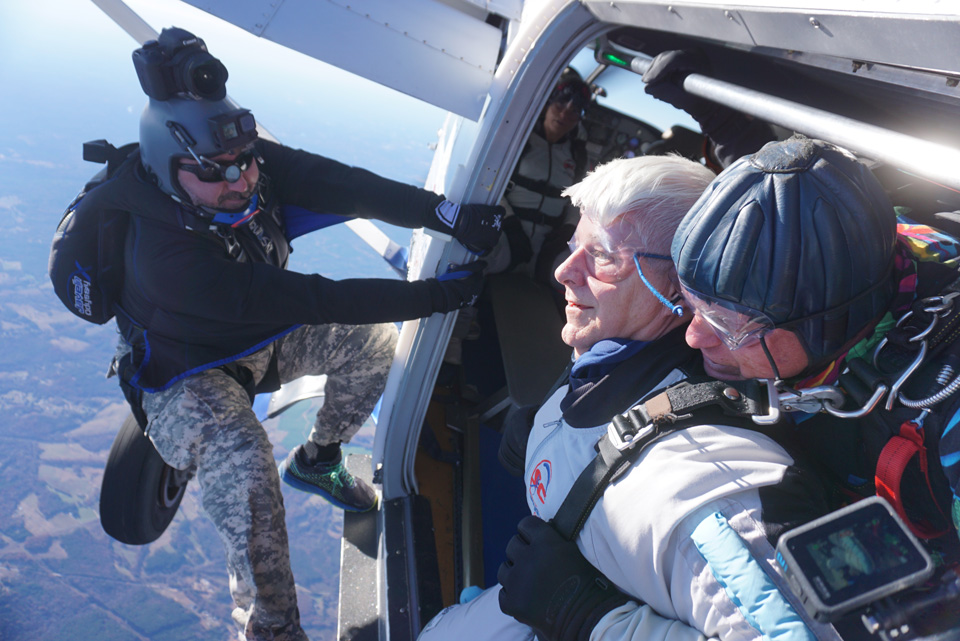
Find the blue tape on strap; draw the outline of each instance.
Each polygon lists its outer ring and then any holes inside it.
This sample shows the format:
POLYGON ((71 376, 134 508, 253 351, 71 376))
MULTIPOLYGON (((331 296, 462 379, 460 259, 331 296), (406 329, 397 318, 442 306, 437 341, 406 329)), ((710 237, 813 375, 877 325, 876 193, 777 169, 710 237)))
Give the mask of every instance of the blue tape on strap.
POLYGON ((458 271, 451 271, 437 277, 437 280, 441 281, 445 281, 465 278, 473 274, 468 270, 460 270, 458 271))
POLYGON ((700 523, 691 536, 711 572, 743 615, 746 621, 766 639, 778 641, 815 641, 816 637, 807 627, 797 612, 780 592, 774 583, 751 553, 744 542, 721 513, 713 513, 700 523))

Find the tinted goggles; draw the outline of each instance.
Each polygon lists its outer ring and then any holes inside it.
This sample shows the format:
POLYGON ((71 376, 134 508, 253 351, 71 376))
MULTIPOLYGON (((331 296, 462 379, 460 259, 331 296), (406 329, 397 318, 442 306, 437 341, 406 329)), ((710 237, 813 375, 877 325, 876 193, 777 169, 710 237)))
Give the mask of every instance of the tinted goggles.
POLYGON ((225 181, 229 183, 236 183, 256 160, 257 156, 255 150, 249 149, 242 152, 227 164, 219 163, 203 156, 198 156, 199 164, 180 164, 178 168, 196 175, 199 181, 206 183, 215 183, 225 181))
POLYGON ((570 102, 575 109, 582 111, 586 108, 590 101, 590 96, 589 91, 585 86, 577 87, 569 85, 565 85, 558 88, 552 96, 551 103, 558 103, 565 104, 570 102))

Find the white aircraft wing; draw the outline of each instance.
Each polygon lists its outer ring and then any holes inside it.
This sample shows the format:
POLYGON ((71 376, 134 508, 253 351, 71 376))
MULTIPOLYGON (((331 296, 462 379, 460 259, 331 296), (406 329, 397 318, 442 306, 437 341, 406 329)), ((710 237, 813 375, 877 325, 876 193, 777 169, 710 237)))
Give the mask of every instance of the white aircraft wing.
POLYGON ((445 2, 437 0, 272 0, 183 0, 249 32, 472 120, 479 119, 495 71, 502 38, 501 30, 485 22, 487 12, 496 10, 508 18, 518 19, 523 0, 502 0, 493 3, 445 2))

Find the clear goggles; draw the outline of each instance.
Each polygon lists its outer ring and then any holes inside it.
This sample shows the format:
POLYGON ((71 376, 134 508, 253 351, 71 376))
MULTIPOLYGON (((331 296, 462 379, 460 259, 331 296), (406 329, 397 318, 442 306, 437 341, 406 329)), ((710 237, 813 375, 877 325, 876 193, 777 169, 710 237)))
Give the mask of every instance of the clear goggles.
MULTIPOLYGON (((645 258, 672 261, 671 256, 639 251, 629 248, 624 248, 611 252, 605 249, 599 243, 593 242, 583 246, 585 259, 588 271, 598 280, 611 284, 623 281, 635 271, 639 276, 643 283, 656 298, 676 316, 683 316, 683 308, 674 301, 670 301, 657 290, 644 274, 639 258, 645 258)), ((575 235, 567 244, 572 256, 580 247, 575 235)))
POLYGON ((726 301, 720 301, 705 297, 681 285, 683 297, 691 308, 715 333, 730 350, 734 350, 755 344, 764 336, 776 329, 776 325, 766 315, 753 309, 726 301))

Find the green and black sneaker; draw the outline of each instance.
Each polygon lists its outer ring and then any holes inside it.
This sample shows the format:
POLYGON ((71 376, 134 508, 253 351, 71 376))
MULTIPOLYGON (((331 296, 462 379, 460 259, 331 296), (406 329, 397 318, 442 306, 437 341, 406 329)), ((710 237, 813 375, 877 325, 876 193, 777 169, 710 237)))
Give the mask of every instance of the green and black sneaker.
POLYGON ((300 490, 316 494, 346 511, 365 512, 375 507, 378 499, 374 490, 361 479, 356 478, 344 467, 342 454, 334 462, 323 462, 312 465, 305 462, 303 446, 300 445, 293 449, 279 467, 280 478, 286 483, 300 490))

